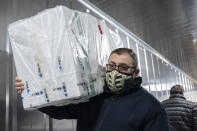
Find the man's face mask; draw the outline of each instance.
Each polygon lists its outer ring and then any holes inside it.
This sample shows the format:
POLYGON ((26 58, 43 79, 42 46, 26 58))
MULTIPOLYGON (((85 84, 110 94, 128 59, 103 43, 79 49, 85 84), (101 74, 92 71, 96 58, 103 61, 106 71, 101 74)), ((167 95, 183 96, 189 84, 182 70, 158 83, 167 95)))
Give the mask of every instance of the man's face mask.
POLYGON ((130 79, 128 78, 132 78, 131 74, 129 75, 118 72, 117 70, 112 70, 114 71, 107 72, 106 75, 106 82, 108 86, 108 87, 111 91, 115 93, 116 92, 117 92, 124 88, 124 84, 125 80, 130 79))

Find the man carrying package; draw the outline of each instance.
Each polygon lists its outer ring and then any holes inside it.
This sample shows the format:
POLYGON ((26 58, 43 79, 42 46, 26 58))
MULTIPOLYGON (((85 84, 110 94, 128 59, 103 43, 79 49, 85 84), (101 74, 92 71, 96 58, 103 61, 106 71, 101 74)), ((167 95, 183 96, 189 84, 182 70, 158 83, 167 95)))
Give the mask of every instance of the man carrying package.
MULTIPOLYGON (((131 49, 125 48, 118 48, 113 51, 110 55, 108 62, 106 65, 106 73, 105 84, 103 93, 92 98, 87 102, 76 104, 71 104, 63 106, 52 106, 40 108, 39 111, 40 111, 55 119, 77 119, 77 131, 169 131, 168 119, 165 111, 163 107, 158 100, 141 87, 142 78, 137 76, 139 72, 137 58, 135 53, 131 49)), ((18 93, 21 94, 24 87, 24 83, 18 76, 16 79, 16 88, 18 93)))

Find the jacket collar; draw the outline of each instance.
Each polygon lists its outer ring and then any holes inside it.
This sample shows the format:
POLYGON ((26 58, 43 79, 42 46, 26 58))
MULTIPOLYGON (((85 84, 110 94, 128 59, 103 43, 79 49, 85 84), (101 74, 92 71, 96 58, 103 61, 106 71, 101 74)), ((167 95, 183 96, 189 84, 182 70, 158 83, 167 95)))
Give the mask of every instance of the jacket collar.
POLYGON ((135 92, 140 89, 142 88, 141 85, 142 81, 142 77, 137 77, 134 79, 129 79, 125 81, 125 87, 116 94, 115 94, 112 92, 110 90, 107 86, 106 82, 104 88, 104 93, 106 93, 112 95, 120 96, 129 94, 135 92))
POLYGON ((178 94, 174 94, 169 97, 171 98, 176 98, 187 99, 182 95, 178 94))

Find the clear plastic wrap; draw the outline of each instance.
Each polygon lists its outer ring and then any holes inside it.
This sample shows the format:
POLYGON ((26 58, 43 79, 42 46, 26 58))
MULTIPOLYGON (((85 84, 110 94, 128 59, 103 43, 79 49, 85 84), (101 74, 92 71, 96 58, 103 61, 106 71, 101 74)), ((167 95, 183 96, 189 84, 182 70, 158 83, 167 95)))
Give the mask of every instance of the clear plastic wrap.
POLYGON ((95 95, 102 93, 104 82, 105 66, 108 60, 110 52, 116 48, 124 46, 123 45, 120 38, 116 33, 109 29, 105 23, 89 14, 76 11, 63 6, 57 6, 57 7, 45 10, 32 17, 15 22, 9 25, 8 31, 13 53, 18 76, 22 78, 25 84, 25 89, 22 94, 23 105, 26 110, 37 108, 50 105, 57 105, 81 102, 95 95))

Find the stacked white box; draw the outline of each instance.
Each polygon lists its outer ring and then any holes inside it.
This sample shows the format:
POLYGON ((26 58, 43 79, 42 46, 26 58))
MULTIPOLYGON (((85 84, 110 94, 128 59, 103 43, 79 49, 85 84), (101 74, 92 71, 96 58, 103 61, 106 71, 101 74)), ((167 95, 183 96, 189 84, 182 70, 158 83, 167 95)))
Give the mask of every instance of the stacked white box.
POLYGON ((18 76, 22 78, 25 83, 25 89, 22 95, 24 108, 27 109, 32 109, 50 105, 66 104, 71 103, 80 102, 87 98, 94 96, 102 92, 104 82, 103 80, 105 71, 104 68, 109 55, 112 50, 118 47, 122 47, 123 45, 118 35, 109 29, 105 23, 88 14, 69 9, 63 6, 57 6, 57 7, 45 10, 33 17, 21 20, 9 25, 8 31, 12 47, 18 76))

